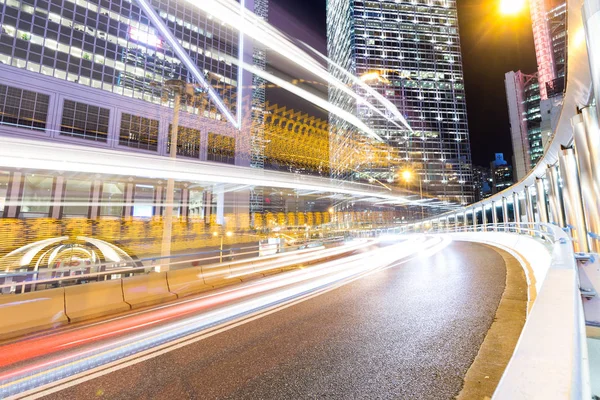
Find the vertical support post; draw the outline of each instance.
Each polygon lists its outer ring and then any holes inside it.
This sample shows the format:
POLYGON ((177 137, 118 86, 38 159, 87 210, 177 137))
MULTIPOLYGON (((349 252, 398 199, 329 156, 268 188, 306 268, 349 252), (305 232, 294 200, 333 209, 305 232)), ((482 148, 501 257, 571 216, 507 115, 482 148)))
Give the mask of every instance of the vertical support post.
POLYGON ((102 191, 102 182, 96 178, 92 183, 90 198, 90 206, 88 210, 88 218, 93 220, 97 219, 100 213, 100 206, 102 191))
POLYGON ((477 232, 477 211, 475 207, 473 207, 472 210, 472 219, 473 231, 477 232))
POLYGON ((552 222, 560 227, 565 227, 565 222, 563 206, 563 202, 560 190, 559 183, 559 177, 558 170, 556 166, 548 166, 548 169, 546 171, 546 176, 548 180, 549 184, 549 194, 550 214, 552 222))
POLYGON ((64 198, 65 196, 66 184, 64 176, 58 174, 54 179, 52 190, 51 199, 51 204, 49 213, 49 217, 55 219, 62 219, 63 205, 64 198))
MULTIPOLYGON (((163 233, 161 251, 161 260, 160 271, 168 271, 169 267, 171 252, 172 229, 173 215, 174 191, 174 178, 168 178, 166 187, 164 211, 163 226, 163 233)), ((182 88, 180 83, 176 83, 171 88, 174 93, 174 105, 171 134, 170 151, 169 157, 174 160, 177 154, 178 140, 178 135, 179 113, 181 101, 181 91, 185 89, 185 82, 182 88)))
POLYGON ((484 204, 481 205, 482 221, 482 229, 484 232, 487 231, 487 220, 486 205, 484 204))
POLYGON ((535 182, 536 192, 537 207, 539 218, 539 222, 544 223, 548 223, 548 215, 546 198, 546 194, 544 182, 543 178, 536 178, 535 182))
POLYGON ((124 205, 122 211, 122 215, 124 218, 128 218, 132 216, 133 212, 133 206, 132 206, 134 199, 134 184, 131 182, 132 178, 128 178, 131 180, 125 185, 124 205))
POLYGON ((535 222, 534 214, 532 197, 530 187, 525 186, 525 200, 527 223, 532 224, 535 222))
POLYGON ((574 236, 574 249, 578 252, 589 252, 589 246, 587 238, 587 233, 580 190, 580 186, 577 168, 577 163, 575 153, 572 148, 565 148, 560 152, 559 161, 565 194, 564 198, 565 206, 566 222, 572 229, 574 236))
POLYGON ((573 127, 573 135, 578 166, 585 220, 587 229, 591 234, 588 240, 592 251, 600 252, 600 240, 597 239, 600 232, 600 212, 597 203, 600 199, 600 191, 596 186, 593 176, 594 172, 592 165, 591 148, 592 143, 587 142, 586 127, 584 123, 582 114, 578 114, 571 118, 571 122, 573 127))
POLYGON ((494 231, 497 231, 498 220, 496 202, 494 201, 492 201, 492 222, 494 226, 494 231))
MULTIPOLYGON (((600 47, 600 8, 597 1, 588 1, 583 2, 583 22, 586 38, 592 83, 596 105, 600 105, 600 55, 598 50, 600 47)), ((597 118, 600 118, 600 114, 597 114, 600 109, 596 109, 596 114, 597 118)))
POLYGON ((467 231, 468 224, 467 211, 466 211, 462 214, 464 215, 464 219, 463 224, 465 228, 465 231, 467 231))
POLYGON ((8 189, 6 196, 6 201, 8 204, 4 207, 3 218, 18 218, 21 211, 21 202, 23 195, 24 188, 25 178, 21 172, 17 171, 11 173, 9 182, 8 189))
POLYGON ((521 221, 521 215, 520 204, 519 195, 517 192, 513 192, 513 205, 514 221, 517 227, 515 231, 518 233, 520 233, 519 225, 521 221))
POLYGON ((504 229, 504 231, 507 231, 509 220, 508 205, 508 201, 506 197, 502 197, 502 214, 504 229))

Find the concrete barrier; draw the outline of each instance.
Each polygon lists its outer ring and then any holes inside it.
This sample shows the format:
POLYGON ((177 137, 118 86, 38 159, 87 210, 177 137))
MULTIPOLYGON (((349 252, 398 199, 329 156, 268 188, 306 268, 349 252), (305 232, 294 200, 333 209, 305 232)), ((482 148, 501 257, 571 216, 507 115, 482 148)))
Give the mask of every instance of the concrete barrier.
POLYGON ((170 292, 175 294, 179 297, 182 297, 212 289, 214 287, 205 283, 201 267, 197 267, 191 268, 171 271, 167 272, 167 278, 170 292))
POLYGON ((98 282, 81 285, 71 286, 65 288, 65 307, 66 313, 72 323, 86 319, 90 319, 130 310, 130 306, 124 299, 121 280, 109 280, 107 281, 98 282))
POLYGON ((0 334, 0 339, 4 339, 16 337, 30 332, 54 327, 68 323, 69 321, 65 313, 64 294, 64 288, 58 288, 35 292, 20 294, 4 295, 0 296, 0 334))
POLYGON ((131 305, 132 308, 138 308, 150 305, 157 304, 177 299, 177 295, 169 291, 166 272, 154 273, 122 279, 124 301, 131 305))

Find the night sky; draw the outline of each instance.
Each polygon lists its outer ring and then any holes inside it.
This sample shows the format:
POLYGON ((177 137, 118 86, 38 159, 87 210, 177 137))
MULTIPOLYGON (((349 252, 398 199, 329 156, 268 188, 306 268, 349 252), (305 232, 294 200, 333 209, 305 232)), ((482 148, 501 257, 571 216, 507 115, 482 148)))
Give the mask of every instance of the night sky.
MULTIPOLYGON (((536 69, 535 56, 529 11, 525 9, 519 16, 498 16, 497 7, 498 0, 457 0, 469 125, 473 164, 478 165, 489 166, 496 152, 503 152, 507 160, 511 159, 512 154, 508 116, 504 85, 504 72, 521 69, 524 73, 533 73, 536 69)), ((302 40, 326 54, 326 27, 325 0, 270 0, 269 21, 274 25, 291 36, 302 40)), ((279 89, 270 89, 267 93, 267 100, 303 110, 320 117, 326 118, 326 114, 321 110, 317 110, 279 89)))

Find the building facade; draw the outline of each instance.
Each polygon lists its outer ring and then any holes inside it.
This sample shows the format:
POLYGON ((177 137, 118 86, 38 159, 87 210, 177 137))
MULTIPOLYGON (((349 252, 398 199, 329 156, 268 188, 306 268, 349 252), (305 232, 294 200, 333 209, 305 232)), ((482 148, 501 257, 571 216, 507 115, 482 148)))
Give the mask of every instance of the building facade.
POLYGON ((492 194, 500 192, 513 185, 513 171, 512 166, 508 164, 504 157, 503 153, 495 153, 495 159, 490 164, 490 168, 492 180, 492 194))
POLYGON ((519 180, 525 176, 537 162, 544 153, 544 143, 541 130, 540 96, 539 85, 536 74, 530 75, 523 74, 520 70, 516 72, 509 72, 505 74, 505 82, 513 151, 513 163, 516 175, 515 179, 519 180))
MULTIPOLYGON (((0 136, 12 136, 168 156, 174 100, 164 83, 172 78, 188 82, 190 90, 183 97, 179 120, 177 158, 262 167, 261 147, 252 140, 261 126, 253 122, 263 113, 249 111, 264 107, 264 91, 252 91, 253 76, 240 69, 236 60, 241 58, 264 67, 264 53, 249 44, 242 46, 236 29, 203 13, 191 4, 182 0, 1 0, 0 5, 0 123, 0 136)), ((27 207, 3 207, 4 216, 28 217, 27 207)), ((129 185, 116 185, 114 195, 125 199, 136 195, 121 191, 129 185)), ((144 196, 160 197, 161 188, 158 184, 146 189, 144 196)), ((15 175, 11 172, 0 176, 6 183, 5 187, 11 187, 15 175)), ((257 11, 266 17, 266 0, 257 1, 257 11)), ((200 199, 179 199, 185 204, 200 204, 200 199)), ((56 190, 56 177, 49 176, 47 183, 56 190)), ((184 183, 178 183, 177 191, 185 194, 184 183)), ((47 210, 31 214, 41 216, 47 210)), ((255 9, 251 0, 246 6, 255 9)))
MULTIPOLYGON (((339 90, 330 89, 329 98, 331 102, 351 112, 367 123, 392 149, 388 157, 400 160, 402 167, 412 171, 419 177, 413 181, 418 189, 420 184, 424 192, 444 200, 462 204, 474 201, 470 149, 456 6, 455 1, 448 0, 425 2, 381 0, 377 1, 349 0, 327 0, 327 14, 328 56, 336 64, 358 77, 372 77, 367 83, 393 103, 404 116, 412 128, 412 132, 399 127, 388 119, 357 103, 339 90)), ((353 151, 345 145, 350 141, 355 142, 357 134, 338 120, 335 115, 330 115, 331 159, 334 176, 352 180, 365 180, 372 177, 384 182, 396 181, 399 170, 392 168, 372 168, 369 163, 353 164, 353 151), (337 165, 345 172, 342 177, 335 174, 337 165)), ((349 84, 353 84, 332 64, 330 71, 349 84)), ((364 96, 369 96, 366 91, 356 88, 364 96)))
POLYGON ((537 73, 528 75, 519 71, 505 73, 505 82, 513 146, 515 179, 521 179, 534 167, 551 139, 560 115, 565 84, 567 40, 566 35, 566 3, 562 0, 532 0, 530 4, 534 42, 538 67, 537 73))

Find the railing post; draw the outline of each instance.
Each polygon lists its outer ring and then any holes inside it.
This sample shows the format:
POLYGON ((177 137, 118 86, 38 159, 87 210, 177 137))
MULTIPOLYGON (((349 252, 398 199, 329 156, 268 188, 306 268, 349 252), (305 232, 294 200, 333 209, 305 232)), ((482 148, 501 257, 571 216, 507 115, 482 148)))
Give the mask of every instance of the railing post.
POLYGON ((537 206, 539 218, 539 222, 544 223, 548 223, 548 214, 547 209, 546 194, 544 182, 543 178, 536 178, 535 182, 537 206))
POLYGON ((505 233, 508 229, 509 218, 508 207, 508 200, 506 197, 502 197, 502 212, 504 228, 505 233))
POLYGON ((565 194, 564 198, 566 219, 567 224, 571 227, 574 234, 574 250, 580 252, 588 252, 589 248, 585 223, 583 208, 581 199, 579 179, 577 171, 577 163, 574 150, 571 148, 565 148, 560 151, 559 161, 565 194))
POLYGON ((594 171, 592 166, 591 153, 592 149, 590 147, 594 143, 588 143, 586 135, 586 127, 584 123, 582 114, 578 114, 571 118, 571 122, 573 127, 573 136, 575 145, 576 157, 579 169, 579 174, 586 226, 588 230, 593 233, 588 240, 592 251, 600 252, 600 242, 596 235, 600 234, 600 215, 597 203, 600 198, 600 192, 594 183, 593 175, 594 171))
POLYGON ((521 221, 520 208, 520 204, 519 195, 517 192, 513 192, 513 204, 514 220, 516 227, 517 227, 515 231, 520 234, 520 230, 518 227, 521 221))
POLYGON ((559 185, 559 179, 558 170, 556 166, 548 166, 548 169, 546 171, 546 176, 548 180, 549 184, 549 193, 550 215, 553 223, 561 227, 565 227, 565 223, 562 198, 559 185))
POLYGON ((536 223, 535 222, 532 197, 530 187, 525 186, 525 199, 526 215, 528 224, 531 224, 536 223))
POLYGON ((483 231, 487 231, 487 216, 485 203, 481 205, 482 221, 482 229, 483 231))

